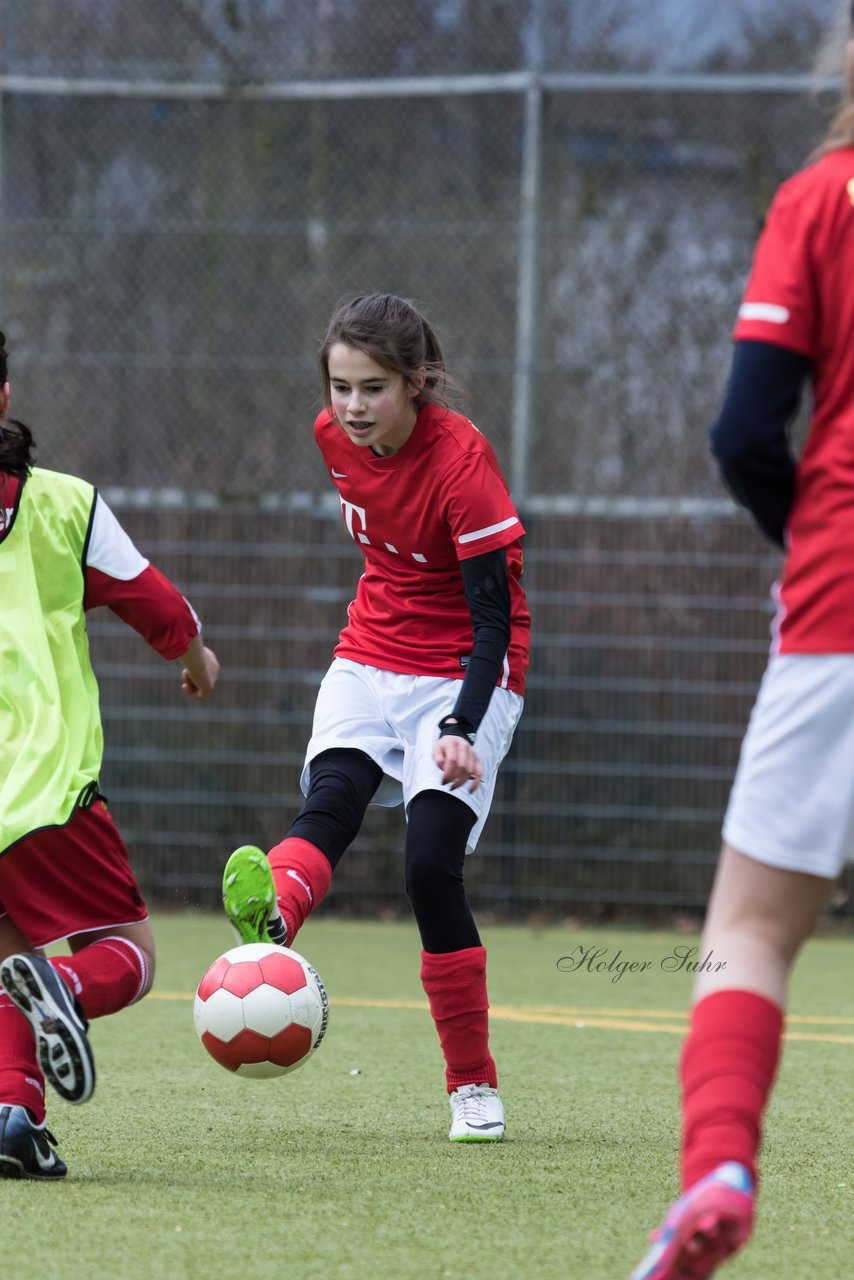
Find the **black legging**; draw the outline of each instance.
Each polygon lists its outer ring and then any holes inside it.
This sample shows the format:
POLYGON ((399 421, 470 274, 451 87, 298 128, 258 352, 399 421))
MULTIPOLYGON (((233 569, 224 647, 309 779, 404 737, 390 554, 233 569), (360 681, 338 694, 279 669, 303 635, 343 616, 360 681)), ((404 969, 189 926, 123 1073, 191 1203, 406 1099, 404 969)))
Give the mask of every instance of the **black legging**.
MULTIPOLYGON (((467 839, 476 819, 473 811, 454 795, 434 789, 417 793, 409 807, 405 855, 404 887, 411 903, 425 952, 438 954, 479 946, 481 941, 465 893, 463 871, 467 839)), ((334 869, 360 829, 366 809, 384 776, 378 765, 362 752, 352 749, 332 749, 311 760, 309 792, 299 815, 287 834, 305 839, 322 851, 334 869)))
POLYGON ((290 828, 288 835, 305 839, 322 851, 334 869, 358 833, 366 810, 383 777, 382 771, 372 759, 359 750, 333 749, 322 753, 310 761, 309 790, 300 813, 290 828))
POLYGON ((470 807, 451 793, 429 790, 418 793, 410 803, 405 856, 405 888, 414 912, 424 950, 429 953, 445 953, 482 945, 465 892, 463 872, 467 839, 477 818, 470 807))

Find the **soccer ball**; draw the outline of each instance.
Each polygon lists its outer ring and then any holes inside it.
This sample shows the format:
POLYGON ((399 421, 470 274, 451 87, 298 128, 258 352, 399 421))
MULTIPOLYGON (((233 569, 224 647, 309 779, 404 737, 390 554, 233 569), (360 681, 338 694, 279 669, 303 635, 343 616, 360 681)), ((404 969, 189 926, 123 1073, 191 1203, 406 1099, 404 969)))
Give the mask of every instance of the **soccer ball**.
POLYGON ((321 979, 309 962, 293 950, 264 942, 238 946, 219 957, 204 974, 194 1000, 194 1021, 196 1030, 207 1052, 224 1068, 243 1077, 264 1078, 287 1074, 303 1064, 320 1045, 328 1024, 328 998, 321 979))

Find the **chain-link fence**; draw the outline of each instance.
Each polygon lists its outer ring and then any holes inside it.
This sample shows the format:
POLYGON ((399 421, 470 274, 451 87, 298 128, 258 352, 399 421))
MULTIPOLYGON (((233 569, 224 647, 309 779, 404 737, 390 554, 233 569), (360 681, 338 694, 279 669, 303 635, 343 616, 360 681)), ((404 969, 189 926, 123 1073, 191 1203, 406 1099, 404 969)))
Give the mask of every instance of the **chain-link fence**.
MULTIPOLYGON (((767 647, 769 608, 766 588, 777 566, 740 519, 729 514, 659 515, 628 505, 605 519, 580 506, 575 514, 526 517, 531 547, 526 579, 537 635, 525 712, 502 774, 481 850, 468 871, 478 906, 508 917, 651 908, 696 909, 703 903, 717 848, 720 820, 740 738, 767 647)), ((248 840, 276 842, 299 807, 298 778, 317 688, 358 573, 359 553, 341 534, 339 514, 284 507, 276 511, 123 511, 124 521, 142 545, 185 587, 210 624, 211 638, 227 667, 214 699, 204 706, 185 708, 158 660, 130 651, 126 630, 118 621, 98 623, 95 639, 110 749, 103 782, 151 890, 160 897, 187 894, 215 902, 222 860, 229 847, 248 840)), ((335 880, 337 899, 358 911, 401 906, 401 811, 372 810, 335 880)))
MULTIPOLYGON (((145 552, 176 578, 200 610, 225 671, 215 702, 198 710, 175 705, 161 667, 145 663, 116 622, 93 624, 107 730, 106 786, 151 892, 212 893, 224 855, 237 838, 277 839, 295 810, 297 777, 314 695, 359 568, 320 496, 325 478, 309 430, 318 401, 315 353, 333 303, 346 292, 389 290, 417 299, 437 326, 469 412, 495 445, 529 529, 526 558, 535 632, 530 699, 472 878, 479 900, 504 912, 657 905, 696 908, 704 897, 737 748, 767 643, 767 590, 778 564, 745 522, 730 512, 707 456, 706 432, 727 375, 729 334, 761 217, 776 183, 801 162, 820 136, 837 91, 817 91, 811 59, 836 0, 731 6, 543 0, 276 0, 152 0, 143 8, 90 0, 2 0, 0 97, 2 320, 10 345, 15 409, 34 427, 42 465, 84 474, 102 487, 145 552)), ((358 909, 399 902, 399 815, 372 816, 337 880, 337 897, 358 909)))

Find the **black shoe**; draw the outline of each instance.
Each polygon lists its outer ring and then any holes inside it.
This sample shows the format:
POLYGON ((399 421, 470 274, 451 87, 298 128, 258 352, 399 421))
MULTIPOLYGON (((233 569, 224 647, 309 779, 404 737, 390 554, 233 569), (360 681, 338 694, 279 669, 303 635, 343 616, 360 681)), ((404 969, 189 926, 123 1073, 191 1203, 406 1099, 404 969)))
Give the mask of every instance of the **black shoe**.
POLYGON ((77 1009, 72 993, 47 960, 35 954, 21 953, 9 956, 0 966, 0 983, 12 1001, 30 1023, 35 1036, 39 1060, 46 1079, 65 1100, 71 1103, 83 1103, 91 1097, 95 1084, 94 1060, 87 1036, 88 1023, 77 1009))
POLYGON ((25 1107, 18 1105, 0 1105, 0 1178, 43 1180, 63 1178, 67 1173, 67 1167, 52 1148, 57 1142, 46 1128, 35 1126, 25 1107))

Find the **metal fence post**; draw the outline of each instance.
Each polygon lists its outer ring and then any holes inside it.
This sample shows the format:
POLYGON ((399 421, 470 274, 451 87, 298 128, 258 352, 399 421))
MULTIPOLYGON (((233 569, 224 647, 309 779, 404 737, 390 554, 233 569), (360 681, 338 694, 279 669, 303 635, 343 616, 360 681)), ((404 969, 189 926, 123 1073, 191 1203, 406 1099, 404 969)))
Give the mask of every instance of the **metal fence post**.
POLYGON ((523 504, 530 490, 529 464, 532 440, 532 421, 536 400, 536 375, 539 233, 543 92, 539 77, 535 75, 525 92, 521 174, 517 282, 517 312, 510 479, 514 501, 523 504))
POLYGON ((7 252, 5 218, 5 181, 5 94, 0 88, 0 322, 4 327, 9 324, 5 313, 5 268, 7 252))

